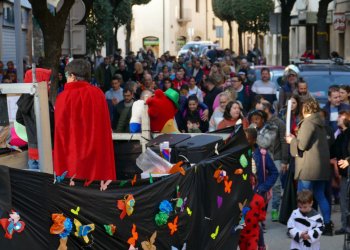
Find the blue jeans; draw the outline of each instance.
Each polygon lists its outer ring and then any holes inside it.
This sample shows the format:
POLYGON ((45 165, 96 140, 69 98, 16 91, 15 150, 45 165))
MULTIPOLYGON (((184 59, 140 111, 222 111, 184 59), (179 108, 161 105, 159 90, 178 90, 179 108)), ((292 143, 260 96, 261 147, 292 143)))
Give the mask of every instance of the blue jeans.
POLYGON ((330 223, 330 219, 331 215, 330 205, 325 195, 325 190, 327 181, 307 181, 299 180, 298 183, 298 191, 305 189, 312 191, 315 199, 318 203, 323 217, 324 221, 325 224, 330 223))
POLYGON ((39 162, 40 161, 36 160, 29 159, 28 162, 28 169, 31 170, 37 170, 41 169, 39 167, 39 162))

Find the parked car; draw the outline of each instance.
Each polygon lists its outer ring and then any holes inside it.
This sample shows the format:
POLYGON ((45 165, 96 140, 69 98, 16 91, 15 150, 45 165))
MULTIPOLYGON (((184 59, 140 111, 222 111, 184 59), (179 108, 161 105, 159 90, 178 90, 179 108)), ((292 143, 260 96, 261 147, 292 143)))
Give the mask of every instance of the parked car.
POLYGON ((209 46, 211 46, 211 48, 219 48, 219 45, 211 42, 209 41, 190 41, 183 46, 178 53, 178 57, 185 55, 188 51, 190 49, 191 49, 194 55, 200 57, 204 55, 208 49, 209 46))
POLYGON ((323 106, 327 102, 328 98, 328 90, 329 86, 334 85, 350 85, 350 69, 347 65, 327 64, 301 64, 298 66, 300 70, 300 75, 308 84, 309 90, 314 97, 319 101, 321 106, 323 106))

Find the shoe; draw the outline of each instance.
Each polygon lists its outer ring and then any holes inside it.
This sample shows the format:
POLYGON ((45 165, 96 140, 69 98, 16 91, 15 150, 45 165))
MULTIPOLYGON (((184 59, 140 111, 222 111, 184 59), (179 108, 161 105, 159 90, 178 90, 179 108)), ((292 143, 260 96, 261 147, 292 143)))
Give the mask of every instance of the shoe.
POLYGON ((342 235, 346 233, 346 230, 342 228, 337 230, 333 233, 336 235, 342 235))
POLYGON ((279 219, 279 213, 276 209, 272 209, 271 212, 271 218, 273 222, 277 222, 279 219))
POLYGON ((328 223, 324 225, 326 226, 325 227, 322 235, 327 236, 333 236, 333 230, 331 224, 332 223, 328 223))

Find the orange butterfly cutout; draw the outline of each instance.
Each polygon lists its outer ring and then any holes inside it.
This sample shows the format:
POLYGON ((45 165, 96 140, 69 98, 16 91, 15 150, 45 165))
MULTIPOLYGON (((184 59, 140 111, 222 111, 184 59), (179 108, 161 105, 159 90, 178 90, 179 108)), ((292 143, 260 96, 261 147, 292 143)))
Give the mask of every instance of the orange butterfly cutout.
POLYGON ((232 181, 233 180, 229 181, 226 180, 224 181, 225 185, 225 193, 231 193, 232 181))
POLYGON ((184 161, 180 161, 175 164, 173 166, 169 171, 169 174, 174 174, 178 172, 182 175, 184 176, 186 172, 185 171, 183 167, 182 168, 183 162, 184 161))
POLYGON ((168 225, 169 229, 171 230, 170 235, 172 235, 178 230, 177 226, 178 227, 177 223, 178 221, 178 216, 176 216, 173 223, 169 222, 168 225))
POLYGON ((137 176, 137 175, 135 174, 131 182, 131 183, 133 187, 136 182, 137 176))
POLYGON ((239 168, 240 169, 236 169, 234 172, 235 175, 242 175, 243 173, 243 169, 239 168))
POLYGON ((133 224, 132 231, 132 237, 129 238, 127 242, 128 244, 133 246, 134 248, 136 243, 136 242, 138 239, 138 233, 136 231, 136 226, 137 225, 133 224))
POLYGON ((226 171, 219 168, 220 169, 218 169, 214 172, 214 176, 213 176, 217 181, 217 183, 221 183, 223 180, 227 180, 228 178, 226 171))

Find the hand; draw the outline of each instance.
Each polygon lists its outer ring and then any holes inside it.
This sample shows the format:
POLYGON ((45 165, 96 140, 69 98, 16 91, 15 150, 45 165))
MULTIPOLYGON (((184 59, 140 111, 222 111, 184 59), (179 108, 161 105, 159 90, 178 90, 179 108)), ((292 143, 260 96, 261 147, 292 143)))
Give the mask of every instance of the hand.
POLYGON ((288 170, 288 164, 283 164, 282 162, 281 167, 281 173, 286 173, 288 170))
POLYGON ((349 162, 346 160, 339 160, 338 162, 338 166, 343 169, 348 167, 349 166, 349 162))
POLYGON ((207 121, 208 120, 209 110, 207 109, 205 110, 204 110, 201 116, 202 121, 207 121))
POLYGON ((292 134, 291 134, 287 136, 286 135, 285 139, 288 145, 289 144, 290 144, 293 138, 294 138, 296 137, 292 134))
POLYGON ((112 104, 115 105, 117 105, 119 101, 118 100, 117 98, 113 98, 112 100, 112 104))

